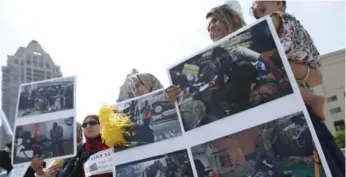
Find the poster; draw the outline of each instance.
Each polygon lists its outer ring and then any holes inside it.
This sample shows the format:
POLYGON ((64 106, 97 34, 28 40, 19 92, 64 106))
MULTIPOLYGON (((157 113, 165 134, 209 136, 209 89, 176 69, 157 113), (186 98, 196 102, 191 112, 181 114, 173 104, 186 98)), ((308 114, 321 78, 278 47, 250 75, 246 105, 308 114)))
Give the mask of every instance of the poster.
POLYGON ((134 147, 153 143, 172 138, 177 137, 182 135, 182 131, 178 116, 177 111, 174 104, 170 103, 170 100, 165 90, 159 90, 148 94, 128 100, 122 102, 115 105, 116 110, 122 113, 129 115, 131 121, 136 124, 128 137, 128 140, 131 147, 134 147))
POLYGON ((104 150, 90 156, 88 160, 84 163, 84 169, 86 176, 91 176, 99 174, 110 173, 113 171, 113 157, 112 155, 114 150, 112 149, 114 148, 109 148, 111 149, 104 150))
MULTIPOLYGON (((121 151, 114 154, 114 177, 125 175, 138 177, 147 176, 143 172, 144 165, 148 169, 148 164, 140 165, 152 158, 185 149, 195 177, 214 176, 230 176, 229 174, 240 177, 247 176, 258 176, 280 174, 291 176, 295 174, 301 174, 295 164, 296 160, 309 171, 322 168, 327 176, 331 176, 330 172, 315 131, 306 109, 287 59, 270 17, 266 17, 258 20, 253 24, 246 26, 167 69, 171 84, 178 85, 182 88, 176 106, 182 129, 182 135, 176 137, 121 151), (311 166, 311 154, 302 152, 301 147, 311 151, 312 139, 319 154, 322 165, 316 166, 311 166), (272 141, 272 136, 274 129, 277 133, 276 142, 272 141), (286 168, 278 171, 276 167, 281 164, 286 168), (285 147, 286 151, 279 151, 285 147), (258 137, 264 137, 260 141, 258 137)), ((168 177, 166 174, 157 172, 154 176, 159 174, 168 177)), ((178 173, 174 173, 173 177, 178 177, 178 173)))
POLYGON ((118 165, 120 166, 115 166, 115 176, 120 177, 144 177, 142 176, 151 177, 161 176, 168 177, 174 177, 179 176, 190 177, 194 177, 190 160, 188 155, 187 150, 180 150, 182 151, 177 151, 166 154, 161 155, 146 159, 144 159, 126 164, 118 165))
POLYGON ((206 167, 215 174, 222 176, 308 176, 314 173, 313 146, 312 137, 305 118, 302 111, 294 114, 283 117, 242 131, 234 134, 230 135, 192 147, 193 158, 203 161, 206 167))
POLYGON ((24 84, 20 86, 14 130, 14 135, 12 139, 12 163, 15 164, 29 163, 34 156, 39 155, 44 155, 44 160, 51 160, 71 157, 75 155, 76 151, 76 122, 75 117, 76 113, 75 108, 75 77, 66 77, 24 84))
POLYGON ((27 171, 30 166, 30 164, 22 164, 18 165, 15 165, 9 174, 8 177, 23 177, 27 171))

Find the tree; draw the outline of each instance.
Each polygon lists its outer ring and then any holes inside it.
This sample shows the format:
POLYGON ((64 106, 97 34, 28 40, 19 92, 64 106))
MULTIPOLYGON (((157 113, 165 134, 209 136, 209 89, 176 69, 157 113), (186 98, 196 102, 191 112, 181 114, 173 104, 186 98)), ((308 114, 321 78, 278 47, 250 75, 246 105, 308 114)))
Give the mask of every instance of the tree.
POLYGON ((337 145, 341 148, 345 148, 345 133, 346 133, 344 129, 343 131, 339 131, 335 133, 335 140, 337 145))

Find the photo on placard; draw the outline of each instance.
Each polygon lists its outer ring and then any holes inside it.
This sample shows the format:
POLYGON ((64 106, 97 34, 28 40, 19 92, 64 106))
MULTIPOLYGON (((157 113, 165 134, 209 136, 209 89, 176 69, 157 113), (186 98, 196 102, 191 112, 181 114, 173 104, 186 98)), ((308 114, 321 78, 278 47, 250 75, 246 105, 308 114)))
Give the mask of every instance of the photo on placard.
POLYGON ((178 102, 180 114, 186 131, 196 128, 229 116, 235 114, 293 93, 293 90, 287 76, 280 54, 284 55, 284 51, 277 51, 280 49, 276 45, 274 37, 271 31, 267 20, 262 20, 253 25, 250 25, 226 37, 207 49, 191 57, 169 69, 169 73, 172 84, 181 86, 182 91, 179 96, 178 102))
POLYGON ((13 138, 13 142, 12 153, 13 164, 17 164, 21 163, 30 162, 32 158, 36 155, 44 155, 44 159, 49 159, 61 157, 73 156, 75 152, 75 146, 76 126, 74 117, 67 117, 64 118, 53 120, 16 126, 15 129, 15 134, 13 138))
POLYGON ((238 177, 258 177, 262 176, 271 177, 292 177, 296 176, 303 177, 311 177, 315 172, 315 166, 323 169, 322 165, 318 162, 314 163, 313 154, 314 149, 312 137, 305 118, 302 111, 294 114, 268 122, 264 124, 253 127, 237 133, 226 136, 191 148, 194 159, 198 159, 202 161, 205 167, 214 174, 217 174, 221 177, 227 177, 231 176, 238 177))
POLYGON ((117 165, 115 167, 115 173, 116 171, 115 177, 194 177, 187 150, 183 150, 157 156, 125 164, 117 165))
POLYGON ((134 124, 128 135, 128 140, 132 147, 137 146, 148 144, 176 137, 182 135, 182 131, 176 109, 174 104, 170 103, 170 99, 165 90, 159 90, 134 99, 122 102, 115 105, 115 108, 117 111, 128 115, 131 120, 134 124))
POLYGON ((31 116, 35 116, 43 114, 61 111, 66 110, 70 110, 74 109, 74 99, 75 95, 74 91, 75 83, 75 77, 67 77, 65 78, 61 78, 44 81, 37 82, 21 85, 20 90, 19 97, 19 101, 17 113, 17 117, 20 118, 31 116))

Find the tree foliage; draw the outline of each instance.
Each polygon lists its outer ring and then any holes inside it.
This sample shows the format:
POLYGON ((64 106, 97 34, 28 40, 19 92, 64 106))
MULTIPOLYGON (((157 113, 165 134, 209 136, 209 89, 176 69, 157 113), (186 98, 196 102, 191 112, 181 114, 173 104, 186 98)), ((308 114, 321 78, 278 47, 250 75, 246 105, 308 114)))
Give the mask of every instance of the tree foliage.
POLYGON ((342 131, 340 131, 336 132, 335 137, 336 144, 341 148, 345 148, 345 135, 346 131, 344 130, 342 131))

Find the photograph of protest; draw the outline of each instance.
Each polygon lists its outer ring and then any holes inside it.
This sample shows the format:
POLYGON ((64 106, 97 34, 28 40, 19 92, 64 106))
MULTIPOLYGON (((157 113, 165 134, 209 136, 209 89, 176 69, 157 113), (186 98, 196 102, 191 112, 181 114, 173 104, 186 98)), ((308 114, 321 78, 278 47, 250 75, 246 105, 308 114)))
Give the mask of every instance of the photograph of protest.
POLYGON ((182 150, 167 154, 154 157, 138 161, 120 165, 116 166, 115 165, 116 177, 194 177, 191 166, 188 154, 186 150, 182 150))
POLYGON ((49 80, 41 82, 37 82, 30 84, 22 85, 20 91, 18 108, 17 117, 19 118, 36 115, 66 110, 74 109, 74 96, 75 96, 74 92, 75 80, 73 76, 68 78, 60 78, 52 80, 49 80))
MULTIPOLYGON (((249 129, 200 145, 196 146, 191 149, 193 154, 194 159, 200 159, 206 168, 206 174, 211 173, 216 174, 221 177, 227 177, 231 176, 238 177, 313 177, 315 172, 315 167, 323 169, 322 165, 318 162, 314 163, 313 154, 314 149, 312 137, 302 111, 249 129)), ((318 176, 323 176, 323 172, 314 175, 318 176)), ((198 177, 204 177, 203 175, 198 177)))
POLYGON ((276 99, 294 93, 284 68, 278 49, 274 41, 274 38, 269 28, 268 22, 265 20, 254 25, 234 36, 225 38, 221 43, 202 52, 169 69, 169 73, 172 83, 181 87, 182 91, 178 100, 179 107, 185 130, 187 131, 192 129, 254 107, 276 99))
POLYGON ((119 112, 127 114, 135 125, 131 131, 129 135, 128 140, 132 147, 152 143, 182 135, 182 132, 176 108, 175 110, 175 105, 170 103, 170 100, 165 90, 161 90, 157 92, 153 92, 141 97, 131 100, 122 102, 115 105, 115 109, 119 112))
POLYGON ((12 147, 13 151, 12 155, 13 159, 13 164, 17 164, 21 163, 30 162, 32 158, 36 155, 44 155, 44 159, 50 159, 65 156, 73 156, 75 152, 75 144, 74 140, 75 136, 76 128, 74 117, 70 117, 42 122, 16 126, 15 131, 14 142, 12 147))

